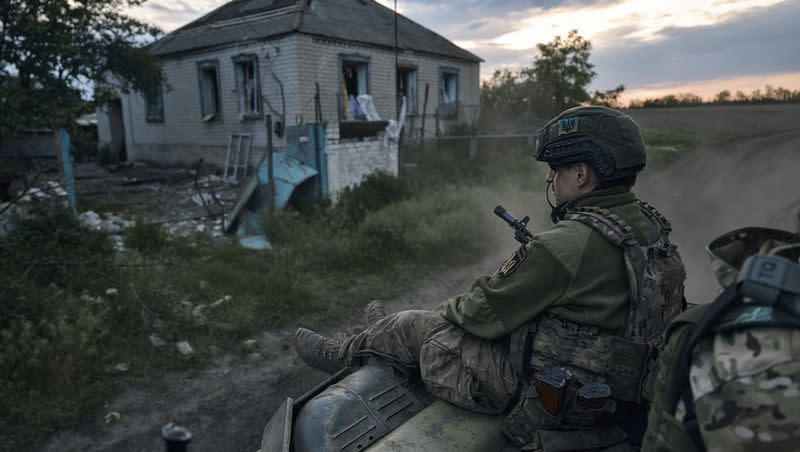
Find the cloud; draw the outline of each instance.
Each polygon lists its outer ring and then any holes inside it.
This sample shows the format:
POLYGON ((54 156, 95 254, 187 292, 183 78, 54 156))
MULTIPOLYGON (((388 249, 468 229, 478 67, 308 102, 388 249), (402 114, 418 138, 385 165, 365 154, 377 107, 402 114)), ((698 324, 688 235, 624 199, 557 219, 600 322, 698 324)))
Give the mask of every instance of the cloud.
POLYGON ((796 25, 800 17, 800 5, 796 2, 786 2, 769 8, 759 9, 725 22, 712 25, 690 28, 672 28, 661 31, 662 38, 657 41, 631 46, 624 40, 607 40, 593 52, 592 61, 598 74, 593 86, 608 87, 621 83, 631 87, 655 84, 678 80, 688 81, 709 80, 739 76, 774 73, 800 72, 800 60, 797 55, 800 30, 796 25))
POLYGON ((650 0, 625 0, 621 2, 593 5, 585 7, 564 6, 548 10, 537 8, 529 9, 525 14, 526 18, 517 23, 517 29, 494 38, 493 42, 507 47, 519 49, 534 48, 537 43, 547 42, 555 35, 565 35, 572 29, 578 29, 585 38, 591 39, 601 34, 617 31, 623 29, 628 31, 621 37, 636 41, 654 41, 662 38, 662 31, 674 28, 691 28, 712 25, 759 8, 765 8, 782 2, 784 0, 672 0, 668 2, 654 2, 650 0))
MULTIPOLYGON (((433 30, 483 58, 482 76, 487 79, 496 68, 516 69, 531 65, 536 55, 535 43, 551 41, 556 34, 564 35, 574 27, 593 43, 592 61, 598 74, 591 89, 608 89, 622 83, 630 89, 693 81, 728 79, 746 75, 800 72, 800 59, 797 54, 800 37, 800 2, 793 0, 675 0, 668 1, 636 0, 443 0, 436 2, 425 0, 397 0, 398 10, 407 17, 433 30)), ((185 1, 150 0, 142 6, 131 10, 132 15, 171 31, 225 4, 228 0, 205 0, 185 1)), ((394 0, 377 0, 389 8, 394 7, 394 0)))
POLYGON ((156 25, 166 31, 171 31, 184 25, 225 4, 226 0, 196 0, 190 3, 182 0, 161 1, 157 0, 151 0, 140 6, 129 9, 128 14, 133 17, 142 21, 156 25))

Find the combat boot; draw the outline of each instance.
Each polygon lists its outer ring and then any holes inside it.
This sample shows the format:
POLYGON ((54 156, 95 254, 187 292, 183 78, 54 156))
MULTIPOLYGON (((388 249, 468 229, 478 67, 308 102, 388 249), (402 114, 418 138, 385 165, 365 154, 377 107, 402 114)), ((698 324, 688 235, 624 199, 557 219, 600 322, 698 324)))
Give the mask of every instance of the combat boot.
POLYGON ((365 315, 366 319, 366 325, 369 326, 373 325, 382 319, 386 317, 387 313, 382 303, 378 300, 373 300, 367 304, 364 310, 365 315))
POLYGON ((296 332, 294 339, 294 347, 299 357, 309 366, 327 373, 332 374, 344 368, 345 366, 342 360, 339 359, 339 352, 341 348, 341 343, 304 328, 299 328, 296 332))

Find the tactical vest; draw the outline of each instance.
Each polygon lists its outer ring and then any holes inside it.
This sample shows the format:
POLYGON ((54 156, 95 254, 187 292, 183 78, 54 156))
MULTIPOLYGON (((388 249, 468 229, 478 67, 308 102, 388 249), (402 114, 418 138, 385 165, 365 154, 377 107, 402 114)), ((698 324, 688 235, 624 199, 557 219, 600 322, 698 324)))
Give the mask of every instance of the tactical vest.
MULTIPOLYGON (((632 229, 623 219, 607 210, 594 207, 577 208, 568 212, 564 218, 585 223, 622 250, 628 277, 630 302, 623 334, 619 337, 595 327, 575 323, 551 314, 545 314, 514 332, 510 338, 510 355, 512 366, 527 382, 533 373, 552 365, 571 371, 570 386, 575 387, 592 383, 604 383, 611 389, 611 398, 617 401, 639 404, 651 399, 658 353, 662 345, 662 335, 666 327, 685 307, 683 294, 684 288, 685 270, 675 245, 671 244, 667 236, 671 229, 668 221, 650 205, 637 200, 642 211, 660 230, 660 236, 653 244, 641 244, 632 229)), ((609 413, 598 412, 586 417, 584 422, 572 423, 568 406, 558 422, 551 420, 550 425, 543 425, 535 407, 525 407, 536 394, 523 394, 523 401, 512 411, 506 426, 506 434, 519 436, 518 443, 526 439, 521 433, 526 429, 597 429, 602 417, 609 418, 609 413), (528 424, 513 426, 514 421, 528 424)), ((620 433, 609 425, 609 430, 593 443, 573 444, 579 448, 603 447, 616 441, 620 433)), ((566 402, 575 396, 567 394, 566 402)))
POLYGON ((689 370, 694 348, 702 340, 721 333, 759 328, 800 328, 800 264, 778 256, 751 256, 746 260, 736 281, 724 291, 709 305, 689 311, 668 328, 665 335, 667 341, 676 333, 684 336, 678 356, 671 357, 672 368, 663 370, 661 387, 666 391, 658 396, 661 400, 660 409, 651 414, 647 437, 648 451, 705 451, 694 407, 694 397, 689 386, 689 370))

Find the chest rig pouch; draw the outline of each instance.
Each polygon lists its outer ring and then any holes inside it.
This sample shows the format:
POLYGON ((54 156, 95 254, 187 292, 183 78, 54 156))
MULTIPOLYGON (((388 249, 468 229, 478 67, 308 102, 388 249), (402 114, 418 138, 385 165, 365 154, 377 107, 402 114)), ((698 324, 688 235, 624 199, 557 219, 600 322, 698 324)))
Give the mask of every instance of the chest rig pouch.
POLYGON ((552 367, 563 368, 573 376, 557 419, 546 416, 531 407, 538 401, 535 389, 525 388, 520 402, 510 413, 505 430, 519 445, 532 444, 545 450, 569 450, 610 446, 625 439, 625 435, 615 426, 613 403, 589 413, 577 406, 571 393, 586 385, 603 384, 610 388, 611 402, 640 404, 651 399, 658 353, 662 345, 662 334, 671 320, 683 310, 685 270, 676 248, 668 239, 670 225, 664 217, 648 204, 637 200, 642 211, 661 232, 658 240, 649 244, 640 243, 630 226, 620 217, 604 209, 587 207, 571 210, 564 218, 585 223, 622 250, 628 278, 630 304, 623 334, 616 336, 593 326, 578 324, 551 314, 545 314, 514 332, 510 338, 510 359, 525 382, 536 372, 552 367), (546 437, 551 429, 558 431, 560 439, 571 438, 568 444, 546 446, 546 437), (591 441, 582 438, 579 431, 590 436, 591 441), (523 435, 522 430, 528 430, 528 435, 523 435))

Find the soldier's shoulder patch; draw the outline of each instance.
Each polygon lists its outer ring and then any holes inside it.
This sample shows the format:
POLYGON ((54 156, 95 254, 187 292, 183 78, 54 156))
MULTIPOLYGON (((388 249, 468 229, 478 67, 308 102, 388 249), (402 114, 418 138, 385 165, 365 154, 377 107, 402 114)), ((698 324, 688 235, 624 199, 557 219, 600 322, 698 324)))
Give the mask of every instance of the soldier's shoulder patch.
POLYGON ((523 244, 503 263, 498 271, 498 276, 503 277, 509 276, 511 274, 516 270, 528 254, 527 248, 523 244))

